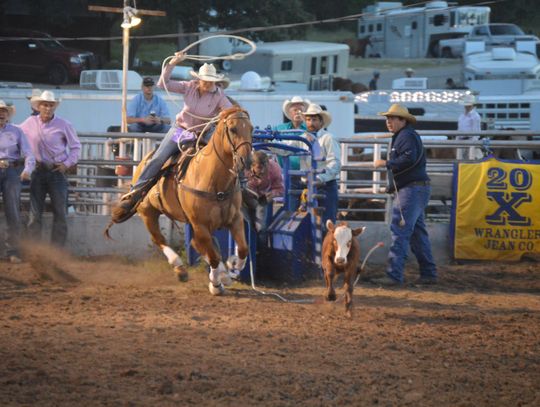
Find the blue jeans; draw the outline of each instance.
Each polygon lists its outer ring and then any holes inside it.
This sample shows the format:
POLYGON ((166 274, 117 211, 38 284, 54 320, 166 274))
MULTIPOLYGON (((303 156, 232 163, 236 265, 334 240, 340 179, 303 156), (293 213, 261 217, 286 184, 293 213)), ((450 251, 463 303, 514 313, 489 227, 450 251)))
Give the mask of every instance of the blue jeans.
POLYGON ((128 125, 128 131, 131 132, 138 132, 142 133, 146 132, 153 133, 167 133, 171 127, 168 125, 160 123, 158 124, 147 125, 143 123, 133 123, 128 125))
POLYGON ((41 237, 42 221, 42 216, 45 206, 46 195, 49 194, 53 215, 53 221, 51 237, 51 242, 56 245, 60 246, 64 246, 67 238, 67 214, 68 192, 68 184, 66 176, 60 172, 46 169, 41 167, 37 169, 32 173, 30 187, 30 211, 29 232, 31 237, 41 237))
POLYGON ((137 189, 145 185, 149 181, 153 179, 159 172, 163 165, 167 160, 171 156, 179 151, 177 143, 171 140, 177 129, 176 127, 172 127, 167 133, 160 144, 158 148, 153 155, 147 162, 138 179, 132 187, 132 190, 137 189))
POLYGON ((21 182, 19 177, 24 167, 21 166, 17 168, 0 169, 0 191, 1 191, 7 226, 5 245, 7 256, 16 255, 18 256, 19 242, 21 230, 20 204, 21 182))
POLYGON ((403 282, 404 266, 408 257, 409 245, 418 262, 421 277, 437 278, 436 267, 433 259, 430 241, 426 227, 424 213, 430 197, 431 191, 431 186, 424 186, 414 185, 402 187, 397 193, 398 197, 394 198, 391 227, 392 241, 388 257, 388 263, 387 274, 396 281, 403 282), (401 207, 405 224, 404 226, 400 226, 401 216, 399 207, 401 207))
POLYGON ((317 193, 325 194, 325 198, 318 201, 319 205, 324 207, 325 209, 321 219, 323 227, 323 231, 326 231, 326 222, 329 218, 334 224, 336 221, 338 201, 338 188, 336 179, 328 182, 326 182, 323 186, 318 188, 317 193))

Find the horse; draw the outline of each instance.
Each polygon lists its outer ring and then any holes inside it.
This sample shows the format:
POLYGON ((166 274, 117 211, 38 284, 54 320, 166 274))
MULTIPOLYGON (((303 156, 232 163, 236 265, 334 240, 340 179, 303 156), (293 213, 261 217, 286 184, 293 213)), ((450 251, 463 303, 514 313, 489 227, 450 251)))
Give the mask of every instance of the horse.
MULTIPOLYGON (((240 107, 235 106, 221 112, 216 129, 208 144, 196 152, 189 164, 183 178, 179 180, 181 169, 175 166, 174 176, 169 175, 161 179, 146 195, 137 208, 137 212, 151 235, 152 241, 161 249, 181 281, 187 281, 187 271, 180 257, 173 249, 166 245, 165 239, 160 230, 158 219, 162 213, 174 220, 191 224, 193 231, 192 245, 206 260, 210 264, 209 289, 212 295, 221 295, 224 291, 224 286, 231 283, 229 273, 221 258, 218 248, 214 244, 212 233, 223 226, 229 230, 238 247, 238 256, 228 265, 238 273, 245 267, 248 253, 248 248, 244 231, 244 223, 241 211, 242 199, 239 177, 247 166, 251 154, 253 126, 247 112, 240 107)), ((143 159, 134 173, 133 182, 135 182, 145 163, 143 159)))

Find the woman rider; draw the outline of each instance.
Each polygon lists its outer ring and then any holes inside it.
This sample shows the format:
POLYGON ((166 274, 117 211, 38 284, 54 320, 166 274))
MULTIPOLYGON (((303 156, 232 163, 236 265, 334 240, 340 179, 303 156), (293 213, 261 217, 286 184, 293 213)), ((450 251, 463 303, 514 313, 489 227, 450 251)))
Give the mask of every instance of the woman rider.
POLYGON ((186 55, 182 52, 178 52, 164 68, 159 79, 157 86, 168 91, 184 94, 184 107, 176 116, 175 124, 171 128, 162 141, 159 147, 147 162, 137 181, 131 188, 130 192, 124 195, 113 212, 113 221, 122 222, 127 219, 133 214, 137 204, 145 194, 157 181, 156 176, 167 159, 179 151, 178 144, 194 141, 210 120, 218 115, 220 111, 233 106, 224 93, 220 83, 226 83, 227 79, 221 74, 217 74, 214 65, 205 63, 197 72, 191 71, 190 74, 196 79, 189 81, 173 81, 169 79, 174 66, 184 60, 186 55))

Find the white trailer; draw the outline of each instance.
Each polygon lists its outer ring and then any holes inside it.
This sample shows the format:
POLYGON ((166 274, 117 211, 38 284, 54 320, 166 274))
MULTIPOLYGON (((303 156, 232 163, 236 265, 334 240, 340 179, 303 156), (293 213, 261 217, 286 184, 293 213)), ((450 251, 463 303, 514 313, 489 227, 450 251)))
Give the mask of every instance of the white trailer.
POLYGON ((468 33, 474 25, 489 23, 490 8, 481 6, 451 6, 445 1, 430 1, 423 7, 416 7, 404 8, 402 2, 378 2, 363 9, 364 15, 358 20, 358 38, 367 43, 366 56, 371 57, 398 58, 414 58, 435 57, 438 53, 438 42, 443 39, 458 37, 468 33))
POLYGON ((309 90, 324 90, 331 89, 332 78, 337 77, 346 78, 349 59, 349 47, 345 44, 321 42, 299 41, 284 41, 257 44, 257 49, 254 54, 242 60, 231 60, 231 74, 241 74, 247 71, 255 71, 261 76, 269 76, 273 82, 294 82, 307 84, 309 90))

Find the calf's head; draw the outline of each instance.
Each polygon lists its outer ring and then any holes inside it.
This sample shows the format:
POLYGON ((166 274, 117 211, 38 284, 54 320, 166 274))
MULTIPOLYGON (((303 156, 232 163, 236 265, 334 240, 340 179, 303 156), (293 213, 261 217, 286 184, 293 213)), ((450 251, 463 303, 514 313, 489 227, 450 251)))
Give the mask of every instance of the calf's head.
POLYGON ((367 228, 363 227, 353 229, 348 226, 347 222, 339 222, 338 224, 334 225, 332 221, 328 220, 326 224, 328 234, 332 234, 332 246, 334 254, 334 264, 337 266, 345 266, 347 263, 347 258, 353 244, 353 238, 361 234, 367 228))

